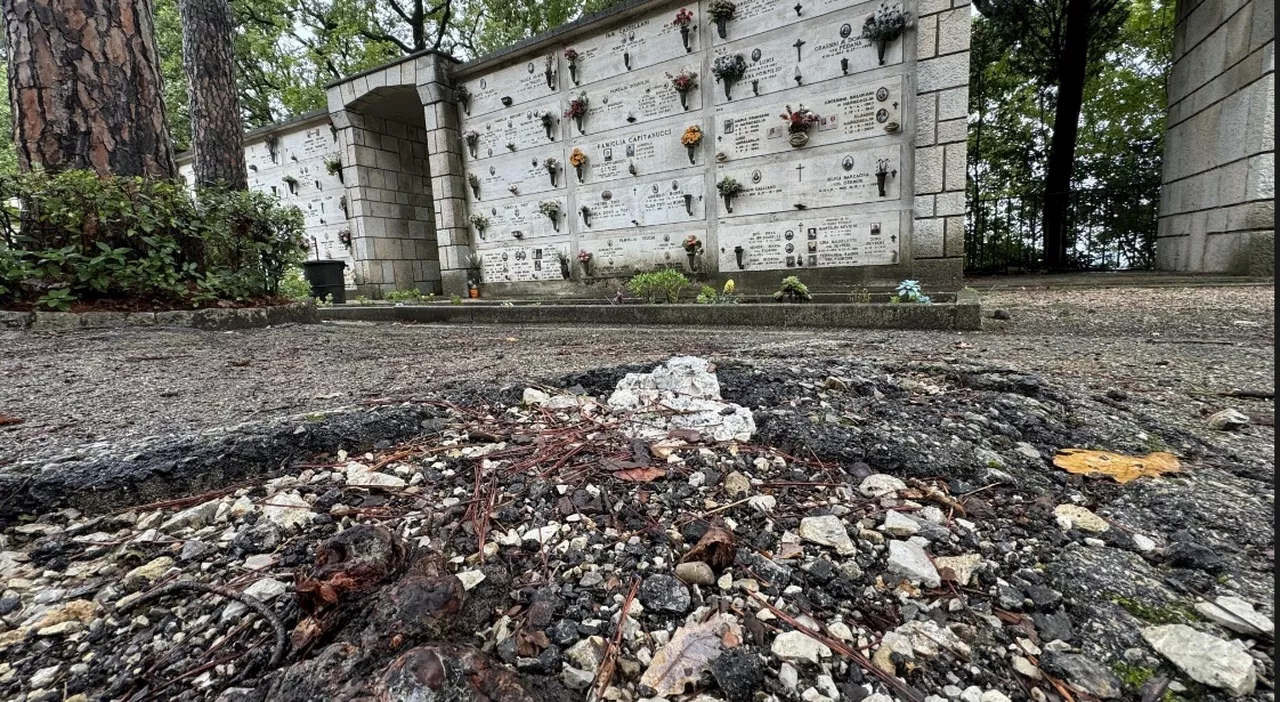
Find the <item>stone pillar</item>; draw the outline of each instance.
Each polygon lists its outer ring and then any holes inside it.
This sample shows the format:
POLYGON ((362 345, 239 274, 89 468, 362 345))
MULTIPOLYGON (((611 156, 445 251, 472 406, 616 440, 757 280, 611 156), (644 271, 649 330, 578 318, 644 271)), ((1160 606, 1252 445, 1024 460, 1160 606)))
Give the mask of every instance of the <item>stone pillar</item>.
POLYGON ((915 209, 913 255, 918 263, 923 259, 942 259, 958 272, 963 265, 966 199, 969 59, 971 10, 969 0, 919 0, 916 36, 917 65, 916 82, 917 124, 915 158, 915 209))
POLYGON ((434 57, 428 70, 418 70, 418 92, 423 105, 427 138, 430 187, 433 199, 434 221, 444 295, 467 296, 468 260, 474 253, 467 214, 465 190, 467 186, 461 150, 462 146, 457 105, 454 99, 450 71, 453 61, 445 57, 434 57))
POLYGON ((1274 37, 1274 3, 1269 1, 1177 0, 1173 47, 1173 63, 1169 77, 1167 127, 1156 249, 1156 266, 1162 270, 1260 275, 1274 275, 1275 208, 1274 203, 1274 37))

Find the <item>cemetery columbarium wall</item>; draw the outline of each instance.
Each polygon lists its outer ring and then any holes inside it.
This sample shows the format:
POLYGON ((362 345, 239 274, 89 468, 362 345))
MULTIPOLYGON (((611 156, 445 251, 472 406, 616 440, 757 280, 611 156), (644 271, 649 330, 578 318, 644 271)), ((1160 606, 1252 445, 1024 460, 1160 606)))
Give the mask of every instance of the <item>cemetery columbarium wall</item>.
POLYGON ((822 284, 886 283, 913 276, 936 285, 958 285, 962 268, 970 8, 966 0, 924 0, 903 5, 915 25, 882 48, 860 35, 864 21, 879 3, 844 0, 739 0, 732 18, 717 24, 706 3, 635 2, 451 70, 463 98, 453 105, 463 178, 464 228, 481 263, 482 281, 499 293, 562 287, 567 279, 594 280, 666 266, 773 288, 784 274, 822 284), (804 137, 793 137, 782 115, 803 105, 818 119, 804 137), (737 80, 717 80, 714 67, 739 55, 744 69, 737 80), (684 72, 694 73, 697 87, 681 92, 673 80, 684 72), (703 252, 691 260, 683 244, 690 235, 701 241, 703 252), (716 187, 730 178, 742 186, 727 198, 716 187), (688 32, 675 23, 678 12, 688 18, 688 32))
POLYGON ((1264 0, 1178 0, 1169 86, 1166 145, 1157 245, 1157 267, 1166 270, 1272 275, 1274 271, 1275 210, 1274 75, 1274 3, 1264 0))

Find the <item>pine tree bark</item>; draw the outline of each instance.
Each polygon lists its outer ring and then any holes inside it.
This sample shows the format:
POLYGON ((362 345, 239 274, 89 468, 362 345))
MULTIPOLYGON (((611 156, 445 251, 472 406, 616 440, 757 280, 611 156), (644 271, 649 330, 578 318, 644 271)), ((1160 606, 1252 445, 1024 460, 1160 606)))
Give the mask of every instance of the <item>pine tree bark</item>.
POLYGON ((243 147, 243 129, 235 80, 231 12, 228 0, 180 0, 179 6, 182 29, 184 70, 187 77, 195 180, 198 185, 210 185, 223 182, 233 189, 244 190, 248 189, 243 147))
POLYGON ((151 0, 3 0, 3 14, 9 53, 9 91, 20 170, 28 171, 36 167, 55 172, 72 169, 92 169, 100 175, 175 177, 176 169, 162 95, 162 81, 154 34, 151 0))
POLYGON ((1071 183, 1088 62, 1088 50, 1090 39, 1090 20, 1093 13, 1092 0, 1068 0, 1063 53, 1056 102, 1053 134, 1046 171, 1043 213, 1045 257, 1046 266, 1052 270, 1062 270, 1068 265, 1067 246, 1067 216, 1069 209, 1071 183))

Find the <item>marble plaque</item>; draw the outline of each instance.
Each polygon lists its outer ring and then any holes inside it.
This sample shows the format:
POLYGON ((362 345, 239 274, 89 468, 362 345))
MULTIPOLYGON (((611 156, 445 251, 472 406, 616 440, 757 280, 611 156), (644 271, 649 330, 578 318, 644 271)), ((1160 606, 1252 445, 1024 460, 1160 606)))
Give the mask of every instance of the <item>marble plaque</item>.
POLYGON ((464 151, 469 162, 499 157, 524 150, 542 147, 562 141, 563 121, 563 108, 558 100, 540 102, 523 110, 509 111, 501 116, 464 120, 462 131, 473 130, 480 135, 475 146, 463 142, 464 151), (553 122, 549 135, 542 118, 544 114, 550 114, 553 122), (515 152, 508 145, 515 146, 515 152))
MULTIPOLYGON (((566 103, 580 92, 585 92, 588 98, 588 109, 581 129, 589 137, 609 130, 623 128, 633 124, 653 121, 684 112, 693 112, 702 108, 704 92, 710 88, 699 71, 699 86, 686 94, 687 110, 682 106, 679 93, 672 88, 668 73, 673 75, 682 70, 699 70, 701 62, 695 57, 639 72, 633 72, 619 78, 566 96, 566 103)), ((571 124, 570 133, 575 139, 582 136, 576 126, 571 124)))
POLYGON ((707 203, 704 194, 704 180, 702 175, 647 179, 640 179, 595 187, 583 187, 578 192, 578 205, 590 208, 589 223, 581 219, 581 211, 573 214, 580 219, 577 229, 580 237, 588 236, 593 232, 680 223, 700 223, 705 220, 707 203))
POLYGON ((860 149, 828 150, 822 154, 800 149, 748 165, 731 163, 717 164, 716 182, 729 175, 743 185, 743 190, 732 198, 728 205, 719 197, 718 216, 722 218, 758 214, 799 210, 797 203, 807 209, 883 201, 897 201, 901 196, 901 148, 898 144, 860 149), (883 161, 890 172, 885 177, 885 195, 880 197, 876 169, 883 161))
POLYGON ((560 263, 559 253, 568 254, 570 248, 567 243, 548 243, 531 246, 509 246, 498 249, 481 251, 481 282, 488 283, 551 281, 567 279, 570 271, 560 263))
POLYGON ((708 19, 708 35, 714 47, 766 32, 777 28, 800 24, 809 25, 831 23, 835 18, 823 16, 835 12, 840 12, 839 21, 853 24, 852 35, 860 35, 863 23, 878 5, 879 1, 857 4, 848 0, 798 0, 794 2, 780 2, 776 0, 735 0, 736 6, 734 17, 725 24, 725 38, 720 37, 713 22, 708 19), (801 10, 795 10, 798 3, 801 10))
POLYGON ((575 68, 571 70, 561 52, 562 75, 565 79, 563 87, 567 90, 649 67, 683 54, 695 57, 701 48, 700 25, 698 4, 694 3, 683 7, 672 7, 659 13, 636 19, 599 35, 565 46, 579 53, 575 68), (688 9, 695 17, 685 44, 685 38, 673 21, 680 9, 688 9))
MULTIPOLYGON (((714 56, 741 54, 748 65, 744 76, 730 86, 730 94, 726 96, 724 82, 716 82, 711 93, 715 104, 719 104, 816 84, 880 67, 876 44, 859 36, 861 21, 859 15, 846 14, 781 29, 750 39, 716 46, 714 56)), ((903 63, 903 38, 888 44, 884 66, 893 66, 903 63)))
POLYGON ((686 235, 693 234, 705 241, 705 229, 682 229, 677 233, 656 233, 652 232, 619 234, 601 238, 580 241, 580 249, 593 253, 592 264, 592 276, 603 276, 634 271, 642 271, 665 267, 684 268, 687 257, 681 245, 686 235))
MULTIPOLYGON (((471 213, 480 213, 490 221, 483 235, 477 233, 478 245, 482 248, 501 244, 550 237, 567 234, 569 229, 565 197, 545 198, 559 202, 560 214, 556 223, 540 211, 541 199, 510 200, 494 203, 472 203, 471 213)), ((475 226, 467 224, 473 231, 475 226)))
POLYGON ((899 260, 901 211, 892 210, 864 214, 809 218, 778 218, 768 223, 723 225, 719 227, 719 269, 722 275, 729 275, 738 270, 771 270, 896 264, 899 260))
MULTIPOLYGON (((802 103, 820 117, 820 123, 809 130, 806 149, 837 143, 902 132, 901 101, 903 80, 900 76, 858 86, 832 88, 810 94, 802 103), (885 128, 895 126, 891 133, 885 128)), ((796 150, 789 142, 788 122, 782 118, 786 108, 754 101, 744 106, 730 103, 716 107, 717 150, 734 159, 796 150)), ((793 108, 801 103, 791 103, 793 108)))
MULTIPOLYGON (((712 147, 707 137, 690 152, 679 140, 688 126, 696 125, 706 130, 700 119, 682 117, 677 120, 647 125, 637 130, 611 132, 606 135, 580 137, 569 144, 570 152, 578 147, 589 159, 582 169, 582 183, 588 185, 601 182, 635 178, 629 170, 634 167, 639 177, 705 164, 712 147)), ((578 183, 576 172, 570 166, 568 170, 573 183, 578 183)))
MULTIPOLYGON (((510 154, 505 158, 495 158, 471 164, 468 173, 477 175, 480 180, 479 202, 483 203, 564 189, 567 178, 573 178, 572 168, 566 175, 563 146, 549 146, 542 148, 530 149, 518 154, 510 154), (544 165, 548 158, 554 158, 560 165, 553 182, 551 174, 544 165)), ((475 191, 468 187, 469 196, 475 201, 475 191)))
POLYGON ((559 93, 557 52, 553 51, 542 55, 535 55, 502 69, 462 82, 471 93, 469 104, 460 107, 464 117, 475 117, 504 109, 503 98, 508 98, 511 106, 523 108, 526 104, 559 93))

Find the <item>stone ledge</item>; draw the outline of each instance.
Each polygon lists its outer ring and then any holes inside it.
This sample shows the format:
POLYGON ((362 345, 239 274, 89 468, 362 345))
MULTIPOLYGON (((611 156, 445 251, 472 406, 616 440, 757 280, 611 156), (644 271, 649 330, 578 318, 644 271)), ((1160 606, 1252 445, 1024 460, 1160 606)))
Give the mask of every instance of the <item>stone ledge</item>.
POLYGON ((0 328, 27 328, 44 331, 53 330, 96 329, 147 326, 180 326, 215 331, 256 328, 289 323, 309 324, 320 322, 314 303, 308 301, 269 307, 245 308, 214 308, 152 312, 90 312, 80 313, 45 311, 24 312, 0 311, 0 328))
POLYGON ((451 305, 349 306, 320 309, 321 320, 413 323, 633 325, 794 328, 829 328, 982 330, 981 307, 976 296, 962 292, 955 303, 913 304, 844 304, 822 303, 795 304, 777 303, 727 305, 665 304, 585 305, 577 304, 551 304, 504 307, 488 305, 451 305))

